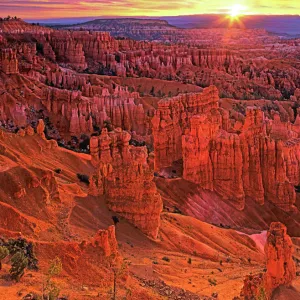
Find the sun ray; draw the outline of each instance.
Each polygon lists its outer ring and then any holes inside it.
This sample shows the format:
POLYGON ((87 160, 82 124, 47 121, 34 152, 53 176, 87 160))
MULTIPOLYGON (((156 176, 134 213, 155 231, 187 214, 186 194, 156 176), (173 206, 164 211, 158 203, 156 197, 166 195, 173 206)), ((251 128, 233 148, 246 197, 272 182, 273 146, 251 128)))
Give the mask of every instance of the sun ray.
POLYGON ((229 12, 229 16, 233 19, 237 19, 238 18, 245 13, 246 9, 246 7, 240 4, 236 4, 232 6, 229 12))

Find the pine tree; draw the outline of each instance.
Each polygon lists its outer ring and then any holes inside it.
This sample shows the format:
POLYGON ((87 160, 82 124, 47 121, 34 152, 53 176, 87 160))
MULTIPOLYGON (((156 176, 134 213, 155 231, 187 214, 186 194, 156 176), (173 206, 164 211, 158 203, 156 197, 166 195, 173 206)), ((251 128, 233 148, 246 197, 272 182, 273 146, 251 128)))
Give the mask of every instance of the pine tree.
POLYGON ((28 260, 24 254, 25 253, 20 252, 16 252, 11 259, 11 267, 10 272, 9 270, 12 279, 17 281, 17 283, 24 274, 24 271, 28 265, 28 260))

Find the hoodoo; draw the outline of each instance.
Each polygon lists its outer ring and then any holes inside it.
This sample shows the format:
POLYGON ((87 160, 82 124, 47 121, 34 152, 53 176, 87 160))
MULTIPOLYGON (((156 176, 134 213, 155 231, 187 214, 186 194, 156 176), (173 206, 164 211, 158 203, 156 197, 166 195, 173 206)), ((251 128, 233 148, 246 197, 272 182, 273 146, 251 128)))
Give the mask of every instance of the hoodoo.
POLYGON ((131 138, 130 134, 118 128, 112 132, 108 132, 104 129, 99 137, 92 137, 90 146, 92 157, 92 163, 96 166, 96 171, 92 178, 91 189, 92 194, 104 195, 109 208, 123 217, 136 226, 147 235, 152 238, 157 238, 160 222, 160 214, 162 210, 162 200, 153 181, 153 163, 148 155, 146 147, 135 147, 128 144, 131 138))
POLYGON ((265 297, 265 299, 271 299, 272 294, 275 289, 281 286, 285 286, 287 287, 291 286, 292 282, 296 277, 296 270, 292 255, 294 251, 294 248, 291 239, 287 234, 287 229, 281 222, 272 222, 267 233, 267 238, 265 246, 266 264, 266 273, 247 276, 244 282, 244 286, 241 295, 245 299, 250 299, 260 297, 265 297))

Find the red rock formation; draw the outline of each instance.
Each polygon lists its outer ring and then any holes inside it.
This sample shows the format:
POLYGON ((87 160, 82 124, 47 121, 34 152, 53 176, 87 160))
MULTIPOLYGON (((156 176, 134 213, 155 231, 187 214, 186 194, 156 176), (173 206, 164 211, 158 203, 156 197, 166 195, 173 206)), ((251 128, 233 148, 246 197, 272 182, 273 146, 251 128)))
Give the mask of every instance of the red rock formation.
POLYGON ((97 125, 100 129, 104 127, 105 123, 110 123, 116 127, 121 127, 126 130, 133 131, 140 135, 145 135, 149 134, 150 126, 150 120, 145 114, 143 105, 135 105, 134 100, 139 98, 138 93, 130 93, 127 89, 117 86, 112 95, 106 88, 99 91, 100 95, 90 91, 90 97, 84 97, 80 91, 71 91, 52 88, 45 88, 43 96, 45 100, 42 101, 50 115, 52 123, 63 132, 69 132, 73 134, 88 133, 93 132, 93 125, 97 125))
POLYGON ((162 201, 160 196, 153 181, 153 172, 147 160, 148 156, 146 147, 136 147, 128 145, 131 137, 127 132, 119 129, 113 132, 108 132, 104 128, 100 136, 91 138, 90 147, 92 158, 92 163, 98 168, 92 179, 90 191, 92 195, 99 194, 104 194, 109 208, 123 217, 136 226, 147 235, 152 238, 156 238, 158 233, 160 222, 160 214, 162 210, 162 201))
MULTIPOLYGON (((30 197, 34 193, 40 193, 39 201, 48 205, 54 202, 60 201, 58 187, 53 171, 47 170, 33 166, 30 164, 27 166, 22 164, 14 168, 10 166, 15 166, 15 162, 19 160, 12 150, 6 149, 4 142, 0 143, 0 147, 2 146, 4 150, 0 155, 4 155, 3 159, 8 167, 9 168, 2 173, 1 183, 10 185, 9 192, 11 197, 17 199, 30 197)), ((34 133, 33 129, 29 125, 25 130, 21 129, 17 132, 19 136, 24 137, 27 135, 33 135, 34 133)), ((50 149, 57 146, 56 141, 45 141, 45 148, 50 149)), ((42 120, 40 120, 38 128, 38 133, 43 139, 44 137, 43 128, 44 124, 42 120)), ((4 135, 0 129, 0 131, 3 135, 4 139, 4 135)), ((1 188, 0 193, 1 195, 1 188)))
POLYGON ((170 166, 173 162, 182 158, 182 154, 181 137, 184 131, 188 126, 191 116, 200 113, 205 113, 214 108, 218 108, 218 90, 213 86, 203 90, 203 93, 183 94, 176 97, 163 99, 158 103, 158 107, 152 120, 153 134, 155 154, 155 169, 158 170, 163 167, 170 166))
POLYGON ((294 93, 294 95, 297 101, 300 101, 300 88, 297 88, 294 93))
POLYGON ((261 274, 250 275, 245 278, 243 288, 240 295, 246 300, 261 298, 264 299, 271 299, 272 294, 275 289, 280 286, 290 286, 296 277, 296 270, 292 255, 294 250, 292 240, 287 234, 287 228, 281 222, 272 222, 267 234, 267 239, 265 247, 266 263, 266 274, 259 273, 261 274))
MULTIPOLYGON (((152 121, 155 155, 155 170, 171 165, 175 161, 182 158, 182 134, 184 133, 189 158, 184 158, 184 178, 199 184, 205 188, 215 190, 226 199, 232 200, 240 210, 244 207, 244 200, 248 195, 262 205, 265 199, 286 211, 292 211, 295 200, 295 193, 293 185, 298 185, 299 179, 299 144, 297 140, 298 133, 294 131, 297 127, 296 120, 294 126, 287 121, 290 117, 287 111, 281 112, 285 121, 281 121, 277 114, 273 114, 274 120, 265 120, 263 114, 258 111, 252 114, 250 109, 246 117, 244 125, 232 127, 241 129, 241 133, 232 129, 229 120, 229 115, 226 110, 218 108, 218 92, 216 88, 211 87, 206 89, 200 94, 185 94, 161 100, 155 116, 152 121), (191 122, 191 117, 203 113, 207 115, 206 125, 196 124, 197 116, 191 122), (199 149, 195 152, 192 145, 199 135, 206 141, 200 143, 199 149), (206 133, 197 133, 196 127, 206 128, 206 133), (241 156, 242 151, 243 170, 241 179, 241 166, 238 162, 241 156), (192 126, 196 129, 191 134, 186 129, 192 126), (203 154, 198 155, 197 151, 203 154)), ((82 133, 92 133, 94 124, 103 128, 106 122, 110 122, 116 127, 121 127, 130 131, 135 131, 137 135, 145 136, 150 134, 149 117, 145 115, 144 107, 135 104, 133 100, 138 100, 138 94, 116 86, 113 92, 105 88, 95 88, 87 82, 93 77, 80 75, 76 76, 62 72, 53 73, 49 72, 55 84, 63 84, 69 87, 77 83, 82 83, 84 87, 84 93, 90 96, 83 96, 82 91, 71 91, 46 87, 41 90, 36 88, 36 95, 26 88, 20 91, 12 90, 10 94, 5 94, 1 97, 9 99, 4 101, 12 104, 3 106, 1 120, 12 119, 14 123, 20 126, 27 126, 28 111, 33 108, 38 111, 43 103, 52 123, 62 132, 74 135, 82 133), (40 96, 40 105, 35 97, 40 96), (23 98, 27 99, 23 105, 23 98)), ((14 80, 28 80, 21 76, 14 80)))
MULTIPOLYGON (((82 31, 76 32, 61 31, 51 33, 50 43, 57 53, 66 61, 68 54, 70 58, 70 64, 77 68, 82 63, 81 59, 86 58, 90 70, 99 71, 99 62, 101 66, 101 71, 105 74, 115 74, 119 76, 133 76, 154 77, 164 79, 174 79, 191 83, 201 83, 201 85, 209 85, 214 84, 218 86, 223 94, 229 97, 254 99, 261 96, 272 99, 281 99, 282 93, 291 94, 297 86, 297 79, 300 75, 296 70, 288 78, 283 76, 284 66, 279 66, 274 70, 268 60, 264 60, 260 57, 254 58, 249 68, 249 62, 236 51, 225 50, 220 47, 216 50, 206 49, 200 49, 178 45, 169 46, 129 40, 115 40, 107 33, 82 31), (84 54, 80 53, 82 47, 84 54)), ((216 39, 220 32, 213 31, 213 43, 218 44, 222 38, 216 39)), ((183 35, 198 34, 197 31, 186 31, 183 35)), ((246 32, 237 34, 238 38, 244 38, 243 34, 250 33, 246 32)), ((269 37, 266 32, 260 31, 261 36, 269 37)), ((266 50, 261 55, 270 56, 266 50)), ((251 58, 254 54, 250 52, 246 54, 251 58)), ((259 31, 254 31, 255 35, 259 31)))
POLYGON ((110 226, 106 229, 99 230, 91 239, 85 239, 81 242, 75 241, 60 241, 55 243, 45 242, 36 242, 34 246, 37 256, 40 260, 46 259, 48 261, 58 257, 61 259, 63 271, 67 274, 69 280, 80 281, 80 284, 94 284, 96 277, 98 285, 110 287, 113 281, 113 276, 112 267, 115 266, 120 268, 121 262, 121 257, 118 250, 118 244, 116 238, 114 226, 110 226))
POLYGON ((86 248, 90 245, 93 247, 101 247, 103 250, 104 256, 108 257, 109 256, 118 254, 118 244, 116 239, 115 230, 115 226, 109 226, 107 230, 99 230, 93 238, 87 243, 82 244, 82 249, 86 248))
MULTIPOLYGON (((57 184, 53 172, 44 170, 39 168, 32 167, 28 169, 21 167, 15 169, 11 169, 7 171, 2 174, 1 179, 2 183, 10 186, 9 190, 10 192, 9 194, 12 199, 26 199, 36 193, 40 195, 39 200, 39 205, 42 204, 50 205, 59 201, 59 193, 57 184), (15 176, 18 174, 23 178, 21 179, 15 176)), ((2 187, 0 190, 2 193, 2 187)))
POLYGON ((258 299, 256 298, 260 297, 267 300, 266 296, 267 297, 265 289, 265 274, 261 273, 258 274, 252 275, 247 275, 245 279, 244 278, 244 282, 242 290, 240 294, 242 298, 242 299, 247 300, 258 299))
POLYGON ((45 128, 45 125, 43 120, 41 119, 40 119, 37 126, 37 134, 38 134, 43 138, 45 138, 44 132, 45 128))
POLYGON ((5 33, 14 34, 20 34, 29 33, 33 34, 37 33, 42 34, 49 33, 53 30, 49 28, 40 26, 34 25, 29 24, 18 18, 12 18, 8 19, 1 19, 0 22, 0 31, 5 33))
POLYGON ((87 68, 85 57, 83 50, 83 45, 77 41, 72 38, 70 32, 64 31, 60 31, 56 32, 53 32, 51 36, 51 45, 53 49, 56 54, 56 58, 61 61, 79 70, 83 70, 87 68))
POLYGON ((34 35, 34 36, 38 43, 41 48, 42 46, 42 50, 44 57, 48 59, 53 62, 56 61, 56 56, 51 45, 50 44, 50 33, 44 34, 40 32, 39 33, 34 35))
POLYGON ((245 204, 245 197, 248 196, 263 205, 265 199, 273 203, 284 211, 293 211, 296 197, 294 187, 299 181, 299 162, 297 158, 299 154, 299 144, 297 140, 284 142, 276 139, 272 134, 267 134, 267 123, 261 110, 249 108, 247 112, 241 134, 231 133, 222 130, 222 118, 218 110, 212 110, 208 113, 192 117, 190 121, 190 128, 182 138, 183 156, 183 178, 196 183, 206 189, 214 190, 224 198, 233 201, 237 209, 243 209, 245 204))
POLYGON ((111 37, 109 33, 82 31, 57 31, 47 28, 29 25, 20 20, 8 20, 0 23, 3 32, 18 38, 20 33, 25 33, 42 46, 45 57, 53 61, 57 61, 64 66, 70 66, 78 70, 83 70, 88 67, 89 71, 100 72, 109 75, 170 79, 206 86, 213 84, 219 87, 221 94, 238 99, 257 99, 262 97, 273 99, 295 97, 294 92, 299 86, 300 72, 285 61, 278 63, 278 57, 285 56, 291 50, 290 56, 294 58, 297 47, 289 42, 280 41, 278 37, 272 36, 263 30, 233 30, 229 32, 223 29, 191 30, 184 30, 176 29, 176 33, 171 36, 169 31, 161 36, 174 44, 168 45, 141 41, 127 40, 117 40, 111 37), (269 51, 269 45, 278 42, 285 43, 285 50, 269 51), (251 47, 260 49, 258 52, 251 51, 251 47), (289 76, 285 75, 289 67, 289 76), (242 54, 237 50, 244 49, 242 54), (205 47, 211 47, 215 49, 205 49, 205 47), (225 43, 228 49, 223 49, 225 43))
POLYGON ((5 74, 9 75, 11 74, 15 74, 19 73, 18 66, 18 61, 16 55, 17 54, 16 50, 10 49, 1 49, 0 66, 0 70, 2 70, 5 74))
MULTIPOLYGON (((245 197, 251 197, 262 205, 266 199, 286 211, 292 211, 295 198, 293 186, 299 183, 299 118, 295 107, 287 109, 284 104, 275 102, 278 114, 272 111, 267 115, 274 120, 268 120, 258 111, 248 112, 245 121, 240 113, 239 123, 233 118, 229 120, 229 112, 218 107, 218 90, 213 87, 204 89, 203 93, 185 94, 159 101, 158 108, 152 121, 152 129, 149 122, 150 115, 146 105, 136 104, 140 100, 138 94, 118 85, 111 88, 107 82, 91 75, 79 74, 67 68, 63 69, 43 58, 40 51, 36 59, 36 47, 34 41, 38 41, 38 49, 42 45, 46 50, 48 58, 65 66, 81 70, 88 66, 91 73, 96 68, 105 74, 119 73, 123 76, 127 75, 166 78, 189 82, 192 75, 192 82, 202 83, 207 80, 217 82, 225 78, 237 76, 242 89, 235 89, 235 85, 229 86, 230 90, 242 92, 245 86, 247 94, 280 85, 284 91, 291 91, 297 96, 297 71, 292 72, 289 78, 283 78, 280 64, 277 71, 271 70, 268 62, 257 57, 253 64, 245 66, 244 61, 236 51, 219 49, 215 50, 194 48, 181 45, 167 45, 129 40, 116 40, 107 33, 81 31, 77 32, 46 30, 40 33, 31 26, 24 29, 30 42, 20 42, 17 53, 14 57, 31 65, 32 71, 27 71, 30 77, 21 75, 13 82, 18 86, 22 81, 22 90, 2 85, 9 92, 1 94, 1 120, 25 127, 31 121, 31 115, 43 110, 53 126, 66 137, 83 133, 91 134, 96 126, 101 129, 111 122, 112 127, 118 127, 133 132, 136 139, 151 141, 151 128, 153 132, 155 154, 155 170, 169 166, 174 162, 183 158, 185 179, 198 183, 205 188, 217 191, 225 199, 232 200, 239 209, 244 208, 245 197), (34 89, 27 88, 34 83, 34 89), (207 117, 197 116, 204 113, 207 117)), ((4 37, 2 43, 6 48, 11 42, 4 37)), ((18 38, 18 34, 12 33, 12 38, 18 38)), ((264 32, 257 32, 263 37, 264 32)))
POLYGON ((36 55, 36 43, 22 43, 18 50, 19 54, 23 56, 29 63, 34 64, 35 64, 37 60, 36 55))
POLYGON ((267 237, 267 242, 265 246, 265 250, 267 261, 266 286, 267 290, 273 290, 281 285, 290 286, 292 282, 296 277, 296 272, 295 265, 293 259, 293 250, 294 252, 293 244, 291 238, 287 234, 287 228, 283 224, 278 222, 273 222, 270 226, 267 237))
POLYGON ((30 136, 33 136, 34 134, 34 130, 31 126, 27 126, 25 130, 26 134, 30 136))

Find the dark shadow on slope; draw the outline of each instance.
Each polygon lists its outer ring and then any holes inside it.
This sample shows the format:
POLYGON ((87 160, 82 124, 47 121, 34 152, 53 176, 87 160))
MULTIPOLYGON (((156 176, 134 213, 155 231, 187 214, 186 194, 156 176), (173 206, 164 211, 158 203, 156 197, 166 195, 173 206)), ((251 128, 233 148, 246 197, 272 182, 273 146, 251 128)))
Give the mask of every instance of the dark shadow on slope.
POLYGON ((271 299, 274 300, 300 300, 300 291, 297 291, 294 287, 290 287, 280 286, 282 287, 278 287, 273 293, 271 299))
POLYGON ((223 201, 222 198, 213 192, 199 188, 196 184, 186 181, 180 178, 171 180, 155 177, 155 181, 158 189, 162 196, 165 208, 172 212, 177 212, 194 217, 202 221, 207 222, 222 227, 228 227, 249 233, 252 233, 263 230, 267 230, 271 222, 278 221, 282 222, 288 227, 288 233, 292 236, 300 236, 299 228, 300 224, 300 213, 287 213, 274 206, 272 203, 266 202, 262 207, 254 201, 250 199, 246 199, 245 209, 242 211, 235 209, 230 202, 223 201))
POLYGON ((72 230, 74 234, 80 235, 80 237, 88 237, 92 236, 100 229, 107 229, 107 227, 114 224, 112 217, 117 215, 120 221, 116 226, 116 234, 118 242, 122 242, 136 246, 149 247, 149 248, 153 247, 156 243, 149 239, 138 229, 129 223, 123 218, 108 209, 103 196, 96 197, 92 196, 83 197, 75 197, 76 204, 71 212, 69 222, 72 230))

